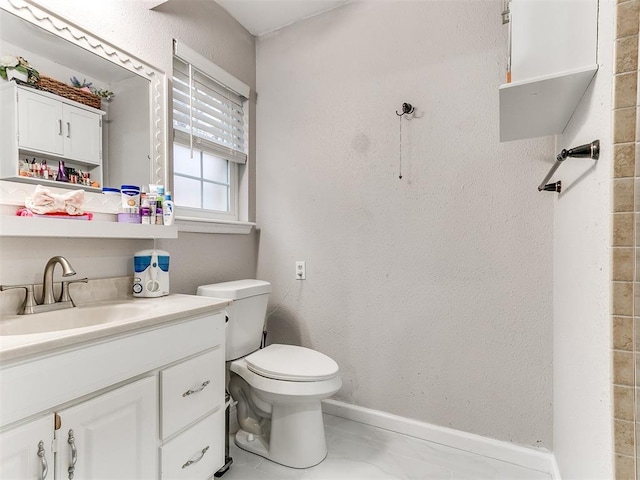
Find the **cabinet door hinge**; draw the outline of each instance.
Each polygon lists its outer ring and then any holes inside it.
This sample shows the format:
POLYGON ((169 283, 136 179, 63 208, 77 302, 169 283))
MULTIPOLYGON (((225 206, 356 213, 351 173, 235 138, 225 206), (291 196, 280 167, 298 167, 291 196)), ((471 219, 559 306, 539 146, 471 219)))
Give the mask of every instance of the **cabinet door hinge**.
POLYGON ((99 122, 99 128, 102 128, 102 119, 100 119, 99 122))
POLYGON ((51 442, 51 450, 54 454, 58 452, 58 433, 61 427, 61 420, 60 416, 56 413, 54 413, 54 427, 53 438, 51 442))

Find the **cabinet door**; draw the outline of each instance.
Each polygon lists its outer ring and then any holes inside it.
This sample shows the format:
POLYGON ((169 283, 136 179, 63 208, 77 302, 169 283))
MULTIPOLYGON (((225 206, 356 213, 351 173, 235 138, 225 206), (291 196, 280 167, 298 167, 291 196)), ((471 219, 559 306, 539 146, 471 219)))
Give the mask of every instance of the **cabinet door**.
POLYGON ((64 147, 62 117, 62 102, 31 92, 23 90, 18 90, 18 124, 19 148, 61 155, 64 147))
POLYGON ((158 478, 158 434, 157 377, 149 377, 125 386, 60 412, 61 426, 57 432, 58 452, 56 464, 56 479, 145 479, 158 478))
POLYGON ((91 163, 97 165, 101 163, 102 149, 102 138, 101 117, 100 115, 71 105, 63 104, 64 142, 64 156, 69 159, 91 163))
POLYGON ((52 447, 54 427, 53 422, 53 414, 49 414, 44 417, 33 421, 25 425, 19 426, 0 435, 0 478, 4 480, 25 480, 53 478, 53 460, 52 447))

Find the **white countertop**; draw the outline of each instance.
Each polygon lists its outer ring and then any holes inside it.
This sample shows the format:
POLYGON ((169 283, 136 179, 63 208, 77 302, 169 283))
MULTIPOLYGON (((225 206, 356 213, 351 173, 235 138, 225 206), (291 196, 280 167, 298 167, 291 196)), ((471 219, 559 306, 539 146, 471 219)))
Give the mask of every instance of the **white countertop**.
MULTIPOLYGON (((76 315, 85 313, 89 316, 100 306, 107 308, 114 306, 121 310, 127 310, 127 306, 131 306, 132 315, 125 315, 110 321, 89 326, 24 334, 0 334, 0 362, 5 363, 24 359, 31 356, 43 354, 58 349, 71 347, 90 341, 94 341, 108 337, 124 334, 180 320, 184 318, 218 312, 231 303, 231 300, 200 296, 174 294, 157 298, 139 298, 129 297, 119 300, 89 303, 66 310, 28 315, 0 316, 0 330, 13 323, 47 320, 47 316, 54 313, 59 316, 62 311, 76 315)), ((3 330, 10 331, 10 327, 3 330)))

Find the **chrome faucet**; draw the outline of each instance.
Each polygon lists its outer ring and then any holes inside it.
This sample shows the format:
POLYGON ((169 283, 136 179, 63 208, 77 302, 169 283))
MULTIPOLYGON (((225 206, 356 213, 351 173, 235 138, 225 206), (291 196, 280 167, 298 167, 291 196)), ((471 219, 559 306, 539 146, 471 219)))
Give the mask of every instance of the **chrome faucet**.
POLYGON ((53 293, 53 275, 56 264, 60 264, 63 270, 62 276, 66 277, 76 275, 76 272, 66 258, 59 256, 53 256, 46 264, 43 277, 43 288, 41 305, 48 305, 56 303, 53 293))
POLYGON ((69 284, 79 282, 88 283, 87 278, 62 282, 62 288, 60 298, 56 301, 53 290, 53 276, 56 264, 60 264, 63 270, 62 276, 66 277, 75 275, 76 273, 70 263, 63 256, 53 256, 46 264, 43 277, 43 283, 42 302, 37 302, 34 296, 34 285, 0 285, 0 291, 17 288, 24 288, 26 292, 25 299, 18 313, 19 314, 30 314, 75 307, 75 305, 69 294, 69 284))

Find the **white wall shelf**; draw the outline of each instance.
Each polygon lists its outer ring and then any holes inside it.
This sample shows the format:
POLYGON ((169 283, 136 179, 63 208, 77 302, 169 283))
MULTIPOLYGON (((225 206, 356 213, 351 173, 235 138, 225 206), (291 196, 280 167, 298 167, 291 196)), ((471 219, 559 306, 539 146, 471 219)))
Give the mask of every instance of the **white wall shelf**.
POLYGON ((595 65, 555 75, 550 75, 503 85, 499 88, 500 106, 500 142, 558 134, 562 133, 597 71, 599 66, 595 65))
POLYGON ((90 221, 67 219, 55 219, 2 215, 0 219, 0 237, 51 237, 74 238, 110 238, 133 239, 174 239, 178 237, 178 229, 175 225, 169 226, 138 224, 132 224, 104 221, 90 221))
POLYGON ((511 83, 500 86, 500 141, 507 141, 559 134, 563 132, 598 69, 597 53, 598 37, 598 0, 510 0, 508 4, 509 18, 509 51, 511 83))

